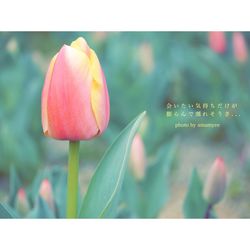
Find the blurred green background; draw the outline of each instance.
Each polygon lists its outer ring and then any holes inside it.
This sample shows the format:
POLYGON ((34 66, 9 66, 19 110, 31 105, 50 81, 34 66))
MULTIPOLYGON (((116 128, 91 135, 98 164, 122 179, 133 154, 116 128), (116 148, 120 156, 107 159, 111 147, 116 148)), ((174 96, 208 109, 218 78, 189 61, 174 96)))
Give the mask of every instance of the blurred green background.
MULTIPOLYGON (((97 53, 106 77, 110 97, 111 117, 107 131, 101 137, 91 141, 81 143, 81 159, 83 191, 86 186, 96 164, 115 137, 135 116, 144 110, 147 110, 147 129, 143 132, 143 136, 149 163, 166 142, 178 137, 179 143, 171 176, 170 199, 166 206, 162 210, 159 217, 181 217, 181 205, 193 167, 199 167, 204 179, 208 169, 217 155, 222 155, 230 170, 228 191, 225 199, 219 206, 218 211, 219 217, 248 217, 250 213, 249 185, 250 175, 249 145, 250 123, 250 78, 249 61, 240 64, 234 57, 231 32, 225 33, 227 42, 225 52, 221 54, 214 52, 209 45, 207 32, 92 32, 88 33, 80 32, 6 32, 0 34, 0 185, 2 198, 8 193, 8 178, 11 167, 15 168, 23 183, 29 186, 40 169, 49 169, 56 165, 66 168, 67 162, 67 142, 57 141, 43 136, 41 125, 40 97, 46 71, 50 60, 64 44, 69 44, 79 36, 83 36, 97 53), (237 103, 239 116, 232 118, 205 118, 208 123, 221 123, 220 128, 186 129, 175 129, 175 122, 195 121, 182 118, 167 119, 166 114, 167 103, 197 103, 237 103)), ((248 45, 250 41, 250 33, 243 33, 248 45)))

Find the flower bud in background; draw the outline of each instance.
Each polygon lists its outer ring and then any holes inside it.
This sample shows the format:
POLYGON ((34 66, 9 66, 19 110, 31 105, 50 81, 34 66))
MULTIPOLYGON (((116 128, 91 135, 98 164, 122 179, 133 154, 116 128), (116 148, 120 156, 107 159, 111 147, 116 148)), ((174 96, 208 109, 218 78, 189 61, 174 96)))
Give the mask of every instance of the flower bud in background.
POLYGON ((6 50, 11 53, 14 54, 16 54, 19 50, 19 48, 17 40, 15 38, 11 38, 6 45, 6 50))
POLYGON ((233 49, 235 58, 238 62, 243 63, 247 61, 248 55, 248 51, 246 42, 243 34, 239 32, 235 32, 234 34, 233 32, 233 49))
POLYGON ((106 38, 107 40, 108 34, 109 33, 102 31, 102 32, 100 31, 98 32, 93 32, 92 34, 92 38, 95 43, 101 43, 105 42, 106 38))
POLYGON ((226 177, 227 171, 223 158, 219 157, 217 157, 210 170, 205 183, 203 195, 206 201, 211 205, 213 205, 219 202, 223 197, 225 192, 226 186, 226 177))
POLYGON ((225 33, 223 32, 209 32, 209 45, 212 50, 217 53, 224 53, 226 49, 226 40, 225 33))
POLYGON ((52 188, 51 184, 48 179, 44 179, 41 183, 39 191, 40 196, 44 199, 52 210, 54 209, 54 201, 52 188))
POLYGON ((131 146, 130 163, 131 164, 129 164, 133 173, 133 174, 137 180, 141 180, 144 178, 145 174, 146 160, 144 144, 140 135, 140 134, 137 133, 135 136, 131 146))
POLYGON ((70 46, 64 45, 51 61, 46 77, 42 93, 42 119, 43 133, 47 136, 62 140, 88 140, 103 133, 107 126, 109 121, 110 112, 109 97, 104 74, 95 52, 90 48, 85 40, 81 37, 72 42, 70 46))
POLYGON ((28 212, 30 208, 28 200, 26 194, 25 190, 22 188, 21 187, 18 191, 16 198, 15 205, 15 207, 18 212, 21 216, 26 216, 26 215, 28 212))
POLYGON ((144 73, 149 74, 154 70, 155 63, 154 62, 154 56, 152 46, 148 43, 142 43, 139 47, 138 53, 138 57, 139 61, 141 67, 144 72, 144 73))

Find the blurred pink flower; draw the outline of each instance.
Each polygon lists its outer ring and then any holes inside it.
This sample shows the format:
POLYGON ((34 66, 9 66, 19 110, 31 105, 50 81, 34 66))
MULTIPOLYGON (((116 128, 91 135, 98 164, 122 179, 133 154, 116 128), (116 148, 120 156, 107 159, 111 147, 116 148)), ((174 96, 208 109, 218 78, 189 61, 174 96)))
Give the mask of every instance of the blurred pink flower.
POLYGON ((224 53, 226 49, 226 40, 225 33, 223 32, 209 32, 209 43, 210 47, 214 52, 219 53, 224 53))
POLYGON ((106 40, 108 36, 108 32, 98 31, 100 32, 93 32, 92 35, 93 41, 96 43, 102 43, 106 40))
POLYGON ((48 179, 44 179, 41 183, 39 191, 40 196, 44 199, 52 210, 54 209, 54 201, 52 188, 51 184, 48 179))
POLYGON ((133 142, 132 142, 130 158, 130 166, 132 170, 133 174, 137 180, 141 180, 144 178, 145 174, 146 160, 144 144, 140 134, 137 133, 134 138, 133 142))
POLYGON ((154 59, 154 55, 153 50, 151 44, 147 43, 142 43, 139 47, 138 53, 138 57, 139 61, 141 67, 144 72, 144 73, 149 74, 154 70, 155 64, 154 59))
POLYGON ((226 188, 226 181, 227 169, 224 163, 224 162, 223 158, 219 157, 217 157, 209 171, 209 173, 206 180, 203 193, 204 197, 208 202, 211 206, 217 203, 223 198, 226 188))
POLYGON ((24 188, 20 188, 17 193, 15 205, 16 209, 20 215, 25 216, 28 212, 30 208, 28 200, 24 188))
POLYGON ((246 42, 243 34, 239 32, 235 32, 234 34, 233 32, 233 49, 235 58, 238 62, 243 63, 247 61, 248 57, 248 51, 246 42))

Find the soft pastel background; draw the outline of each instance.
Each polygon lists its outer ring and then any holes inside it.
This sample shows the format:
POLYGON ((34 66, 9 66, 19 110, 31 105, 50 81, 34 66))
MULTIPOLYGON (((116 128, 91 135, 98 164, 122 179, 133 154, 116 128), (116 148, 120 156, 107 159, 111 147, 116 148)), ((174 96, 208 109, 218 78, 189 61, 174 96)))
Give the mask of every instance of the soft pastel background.
MULTIPOLYGON (((80 183, 82 192, 84 192, 95 167, 107 147, 130 120, 145 109, 148 113, 148 121, 143 136, 149 163, 153 159, 162 146, 167 142, 176 139, 178 143, 169 180, 169 198, 157 216, 162 217, 183 217, 182 212, 183 203, 192 170, 196 166, 203 180, 216 156, 220 155, 224 158, 229 170, 227 191, 224 200, 216 206, 217 216, 223 218, 250 217, 250 158, 250 146, 248 142, 250 133, 250 117, 249 113, 250 103, 250 61, 238 62, 233 54, 232 33, 226 33, 226 48, 224 53, 219 54, 210 49, 207 32, 179 32, 107 33, 103 32, 95 33, 69 32, 61 33, 55 32, 45 33, 0 33, 0 200, 5 200, 9 191, 9 169, 15 168, 24 186, 29 186, 40 171, 49 171, 55 167, 66 168, 68 143, 43 137, 40 114, 40 97, 46 71, 50 60, 63 44, 69 44, 79 36, 85 37, 91 47, 96 51, 105 72, 110 96, 111 116, 109 127, 103 136, 92 141, 81 143, 81 170, 80 183), (179 119, 166 119, 166 106, 168 102, 177 103, 207 102, 212 103, 238 103, 240 117, 215 120, 223 125, 217 129, 175 129, 174 125, 179 119)), ((250 33, 243 33, 247 43, 250 44, 250 33)))

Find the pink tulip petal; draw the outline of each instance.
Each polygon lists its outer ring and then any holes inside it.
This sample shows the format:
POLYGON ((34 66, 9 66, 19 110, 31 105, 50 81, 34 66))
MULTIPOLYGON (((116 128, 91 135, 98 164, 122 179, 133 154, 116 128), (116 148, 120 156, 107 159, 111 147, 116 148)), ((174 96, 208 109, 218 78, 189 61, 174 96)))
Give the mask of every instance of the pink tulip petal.
POLYGON ((94 113, 98 127, 100 131, 100 134, 105 130, 108 124, 110 115, 110 110, 109 97, 105 77, 100 65, 99 61, 94 51, 92 49, 90 55, 91 66, 91 70, 93 77, 93 82, 91 92, 91 102, 94 113))
POLYGON ((55 64, 48 95, 48 113, 49 135, 57 139, 78 140, 86 140, 96 136, 99 132, 90 102, 92 79, 90 68, 90 62, 87 56, 83 53, 69 46, 64 45, 59 53, 55 64))
POLYGON ((52 73, 54 68, 54 65, 57 57, 57 53, 52 59, 50 63, 49 68, 46 75, 45 82, 42 93, 42 123, 43 131, 45 135, 48 135, 48 122, 47 109, 48 93, 51 80, 52 73))
POLYGON ((90 49, 85 39, 81 37, 79 37, 79 38, 72 42, 70 46, 73 48, 77 49, 78 50, 79 50, 84 53, 89 57, 90 55, 90 49))

